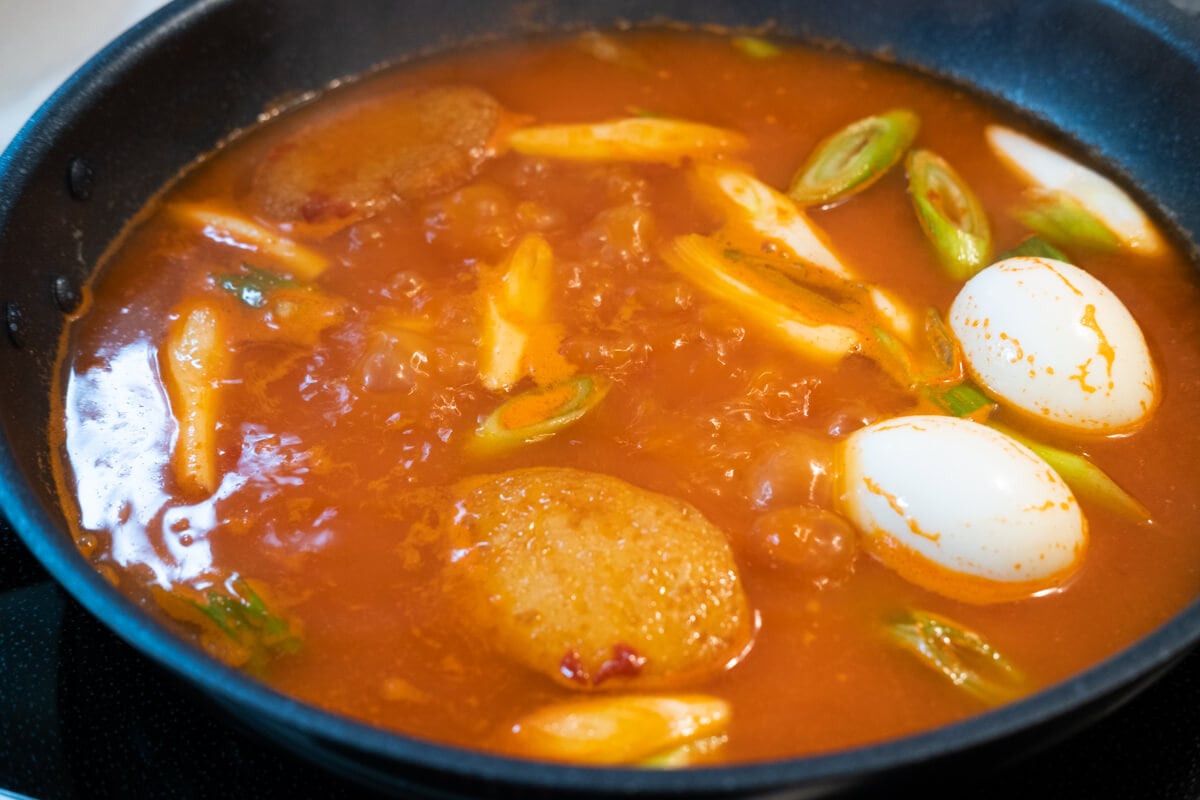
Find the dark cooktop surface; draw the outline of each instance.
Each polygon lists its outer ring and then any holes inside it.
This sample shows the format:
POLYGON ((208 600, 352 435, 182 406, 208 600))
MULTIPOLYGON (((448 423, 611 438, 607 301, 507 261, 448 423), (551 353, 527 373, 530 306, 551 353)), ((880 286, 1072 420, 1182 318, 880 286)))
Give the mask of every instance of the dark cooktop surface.
MULTIPOLYGON (((103 798, 323 798, 372 798, 373 794, 295 756, 250 731, 194 689, 137 653, 87 614, 48 577, 7 527, 0 526, 0 799, 13 792, 41 800, 99 800, 103 798)), ((1107 717, 1064 742, 1015 765, 964 782, 962 776, 915 789, 927 796, 985 798, 1200 798, 1200 652, 1195 652, 1158 682, 1107 717)))

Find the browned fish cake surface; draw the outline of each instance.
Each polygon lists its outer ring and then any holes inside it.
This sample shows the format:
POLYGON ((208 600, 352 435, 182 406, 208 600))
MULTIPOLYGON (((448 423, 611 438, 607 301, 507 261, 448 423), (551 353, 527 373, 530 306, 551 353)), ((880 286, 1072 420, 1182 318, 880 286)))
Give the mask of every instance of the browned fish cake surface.
POLYGON ((274 147, 257 170, 253 182, 254 199, 264 216, 280 222, 297 221, 316 223, 367 215, 395 201, 415 202, 442 191, 450 190, 472 178, 488 155, 488 142, 496 128, 502 111, 497 101, 484 91, 468 87, 454 86, 425 89, 405 89, 337 108, 335 113, 312 120, 274 147))
POLYGON ((505 654, 569 686, 585 689, 667 685, 719 670, 745 649, 753 632, 752 615, 725 535, 688 503, 650 492, 610 476, 567 468, 531 468, 461 480, 451 493, 457 514, 455 538, 467 547, 457 552, 466 609, 505 654))

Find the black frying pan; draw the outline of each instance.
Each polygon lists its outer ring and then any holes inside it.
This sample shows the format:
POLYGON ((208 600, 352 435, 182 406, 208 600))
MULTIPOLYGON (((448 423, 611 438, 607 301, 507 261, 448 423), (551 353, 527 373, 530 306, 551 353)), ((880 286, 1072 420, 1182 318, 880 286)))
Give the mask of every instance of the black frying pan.
POLYGON ((1129 175, 1147 205, 1155 206, 1190 244, 1200 230, 1200 18, 1195 0, 839 0, 752 1, 481 0, 178 0, 123 37, 69 81, 0 157, 0 305, 7 331, 0 335, 0 507, 33 553, 79 602, 134 646, 183 676, 265 733, 326 765, 397 793, 519 795, 539 794, 715 796, 776 793, 798 797, 869 786, 949 762, 960 771, 976 761, 1009 758, 1063 736, 1120 703, 1170 667, 1200 638, 1200 603, 1195 603, 1146 639, 1080 676, 1015 704, 921 736, 816 758, 696 771, 597 770, 525 763, 442 747, 376 730, 292 701, 213 661, 178 639, 104 582, 76 553, 55 494, 46 448, 51 376, 57 340, 95 262, 133 214, 182 167, 282 99, 398 59, 492 36, 665 18, 746 28, 772 23, 779 32, 870 51, 973 85, 1066 132, 1129 175))

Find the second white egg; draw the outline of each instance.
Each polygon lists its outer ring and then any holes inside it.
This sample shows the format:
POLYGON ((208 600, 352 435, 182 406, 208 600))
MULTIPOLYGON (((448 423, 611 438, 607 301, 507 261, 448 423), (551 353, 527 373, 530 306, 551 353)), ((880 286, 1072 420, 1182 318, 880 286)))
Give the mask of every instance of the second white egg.
POLYGON ((954 417, 910 416, 879 422, 855 432, 842 445, 838 480, 840 511, 859 529, 863 548, 906 579, 929 590, 966 602, 985 603, 1018 600, 1061 585, 1080 567, 1087 545, 1087 524, 1071 491, 1051 467, 1022 445, 983 424, 954 417))
POLYGON ((1098 280, 1078 267, 1051 259, 1020 257, 997 262, 978 273, 963 286, 950 308, 949 324, 961 344, 970 374, 994 397, 1049 424, 1079 432, 1106 434, 1126 432, 1143 425, 1158 405, 1160 391, 1157 373, 1140 327, 1120 300, 1098 280))

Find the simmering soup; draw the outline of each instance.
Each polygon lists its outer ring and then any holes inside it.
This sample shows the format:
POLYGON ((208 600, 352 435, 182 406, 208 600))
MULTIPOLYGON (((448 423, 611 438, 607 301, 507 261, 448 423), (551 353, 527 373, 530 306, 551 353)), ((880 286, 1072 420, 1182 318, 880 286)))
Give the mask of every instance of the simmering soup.
POLYGON ((113 583, 214 656, 306 702, 417 737, 538 759, 668 767, 814 754, 930 729, 1039 690, 1097 662, 1163 623, 1200 591, 1200 443, 1189 398, 1200 380, 1197 286, 1186 258, 1126 193, 1061 142, 961 90, 885 64, 752 38, 647 29, 492 45, 385 70, 276 117, 201 160, 151 205, 108 255, 61 347, 57 471, 81 552, 113 583))

